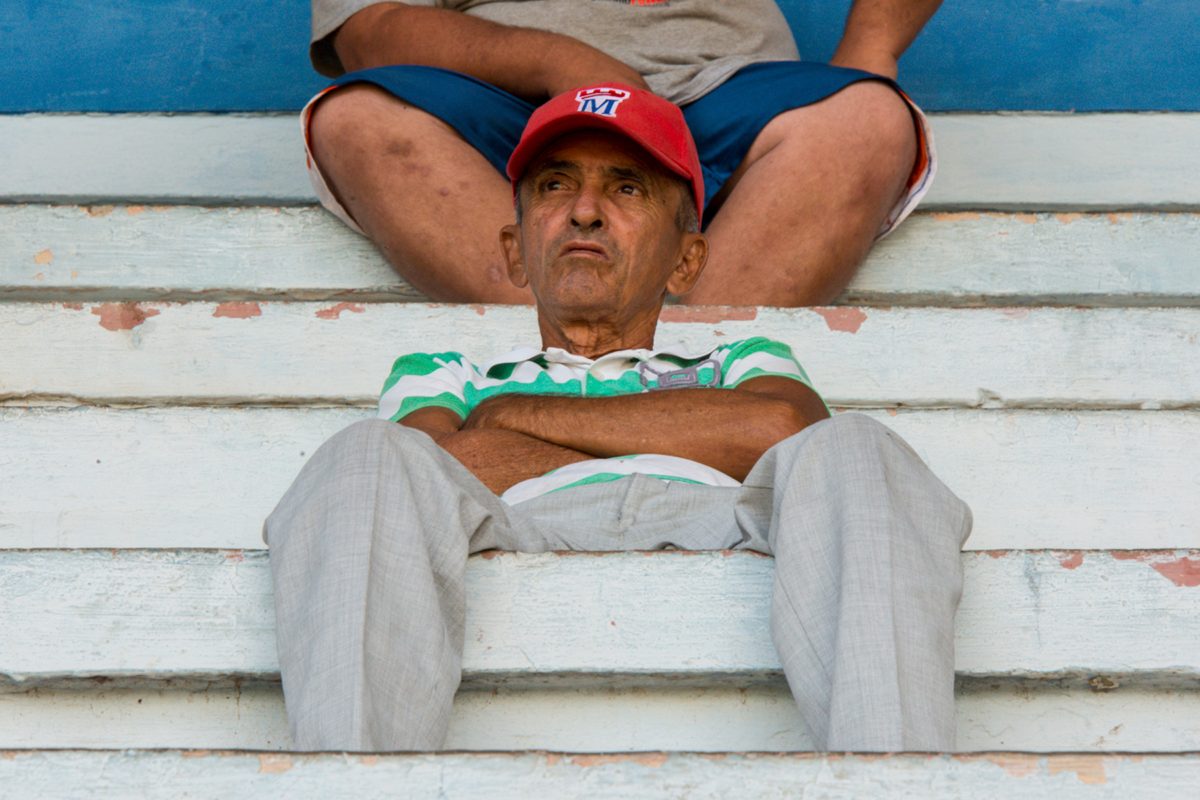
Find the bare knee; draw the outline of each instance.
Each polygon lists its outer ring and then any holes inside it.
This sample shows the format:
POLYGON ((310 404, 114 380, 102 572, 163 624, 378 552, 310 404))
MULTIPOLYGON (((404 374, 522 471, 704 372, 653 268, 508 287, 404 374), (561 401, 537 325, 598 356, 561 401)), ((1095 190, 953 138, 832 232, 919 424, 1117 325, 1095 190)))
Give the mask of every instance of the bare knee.
POLYGON ((406 157, 415 153, 419 139, 427 134, 430 125, 445 125, 431 115, 411 106, 372 84, 357 83, 334 90, 314 107, 310 121, 309 134, 314 151, 320 161, 360 153, 373 158, 383 155, 406 157))
POLYGON ((888 168, 899 166, 910 169, 916 154, 916 123, 907 104, 893 88, 879 81, 862 81, 845 88, 838 96, 844 107, 842 114, 845 124, 858 131, 867 152, 875 156, 866 162, 888 168))

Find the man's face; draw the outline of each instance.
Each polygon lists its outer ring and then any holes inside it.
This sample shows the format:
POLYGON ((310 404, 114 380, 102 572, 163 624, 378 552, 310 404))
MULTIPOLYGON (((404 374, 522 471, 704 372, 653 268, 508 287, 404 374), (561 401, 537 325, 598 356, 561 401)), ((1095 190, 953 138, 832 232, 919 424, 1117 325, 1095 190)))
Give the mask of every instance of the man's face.
POLYGON ((523 215, 520 224, 502 234, 514 283, 530 286, 540 306, 557 315, 581 319, 605 319, 617 322, 639 314, 656 314, 666 291, 681 293, 690 288, 702 267, 706 251, 701 242, 698 264, 694 243, 703 237, 681 231, 677 223, 680 204, 692 202, 677 179, 627 138, 599 131, 581 131, 555 140, 532 161, 520 185, 523 215))

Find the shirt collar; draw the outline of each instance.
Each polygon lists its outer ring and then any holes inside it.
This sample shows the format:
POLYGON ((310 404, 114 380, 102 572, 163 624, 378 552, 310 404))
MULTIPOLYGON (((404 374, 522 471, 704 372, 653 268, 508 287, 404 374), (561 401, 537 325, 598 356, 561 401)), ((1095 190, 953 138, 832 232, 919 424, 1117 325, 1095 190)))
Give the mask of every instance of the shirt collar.
POLYGON ((668 355, 688 359, 698 359, 711 355, 712 350, 697 350, 680 343, 653 349, 630 349, 614 351, 593 359, 580 355, 570 353, 560 348, 552 347, 543 351, 527 346, 518 347, 508 353, 494 358, 484 363, 481 371, 486 375, 496 366, 507 364, 516 364, 541 358, 548 363, 581 367, 587 369, 599 364, 614 361, 623 361, 644 362, 661 355, 668 355))

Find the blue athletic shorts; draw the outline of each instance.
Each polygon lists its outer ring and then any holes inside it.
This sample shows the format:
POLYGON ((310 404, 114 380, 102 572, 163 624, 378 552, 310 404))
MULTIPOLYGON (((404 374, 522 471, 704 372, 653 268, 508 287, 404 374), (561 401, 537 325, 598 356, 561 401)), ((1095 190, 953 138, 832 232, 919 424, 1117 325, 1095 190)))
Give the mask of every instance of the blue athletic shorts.
MULTIPOLYGON (((920 146, 907 191, 878 232, 881 238, 912 210, 928 188, 936 168, 926 118, 894 81, 872 73, 814 62, 784 61, 750 64, 705 95, 681 108, 697 145, 705 181, 706 207, 740 164, 758 134, 776 116, 788 110, 813 104, 858 81, 871 80, 883 82, 895 89, 912 109, 920 146)), ((434 67, 403 65, 368 69, 345 74, 310 101, 301 114, 307 148, 309 142, 308 121, 315 103, 339 87, 362 82, 372 84, 449 124, 503 175, 506 164, 535 106, 501 89, 467 75, 434 67)), ((309 150, 309 172, 322 203, 351 227, 360 230, 329 191, 309 150)))

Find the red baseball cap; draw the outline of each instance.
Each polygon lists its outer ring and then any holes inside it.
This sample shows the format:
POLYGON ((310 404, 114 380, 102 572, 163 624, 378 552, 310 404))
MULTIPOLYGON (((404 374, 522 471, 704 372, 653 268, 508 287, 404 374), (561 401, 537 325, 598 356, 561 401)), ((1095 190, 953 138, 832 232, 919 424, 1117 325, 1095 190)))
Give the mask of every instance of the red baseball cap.
POLYGON ((507 164, 507 172, 514 189, 533 158, 551 141, 567 133, 583 129, 600 129, 620 134, 634 141, 669 171, 689 181, 692 187, 698 217, 702 217, 705 195, 703 178, 695 143, 679 107, 651 92, 615 83, 585 87, 560 94, 539 107, 531 116, 507 164))

